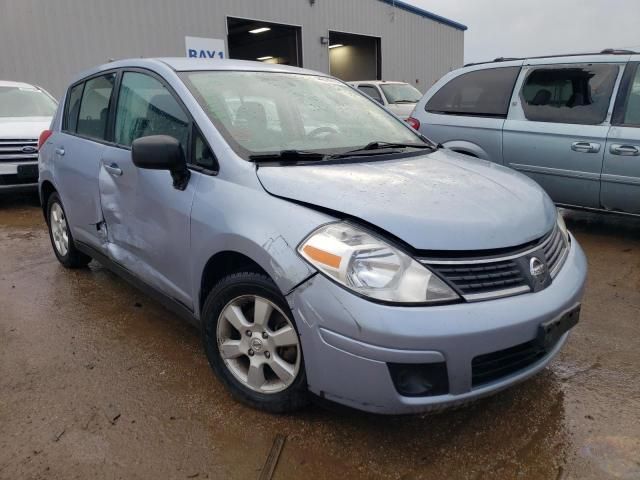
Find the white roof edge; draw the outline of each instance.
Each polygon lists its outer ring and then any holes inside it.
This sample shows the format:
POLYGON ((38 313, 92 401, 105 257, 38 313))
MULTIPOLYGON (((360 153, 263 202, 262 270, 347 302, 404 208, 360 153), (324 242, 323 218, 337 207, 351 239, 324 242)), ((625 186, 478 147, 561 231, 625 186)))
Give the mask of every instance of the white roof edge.
POLYGON ((12 87, 33 88, 37 88, 37 86, 35 85, 24 82, 10 81, 6 80, 0 80, 0 87, 12 87))

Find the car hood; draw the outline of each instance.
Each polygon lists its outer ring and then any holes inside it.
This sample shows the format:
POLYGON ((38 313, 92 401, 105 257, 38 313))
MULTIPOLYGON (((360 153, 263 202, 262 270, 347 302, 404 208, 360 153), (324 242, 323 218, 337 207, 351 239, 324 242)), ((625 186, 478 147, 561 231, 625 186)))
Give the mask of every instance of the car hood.
POLYGON ((390 111, 391 111, 395 114, 403 119, 405 119, 409 117, 413 111, 416 105, 415 103, 403 103, 399 104, 391 104, 387 105, 390 111))
POLYGON ((289 166, 260 166, 256 173, 267 192, 280 197, 334 210, 365 221, 396 236, 417 250, 483 250, 518 246, 540 238, 551 230, 556 220, 556 208, 546 193, 532 180, 514 171, 487 161, 473 159, 442 149, 429 154, 399 159, 289 166))
POLYGON ((0 139, 38 139, 41 132, 44 130, 48 129, 51 123, 52 117, 0 117, 0 139))

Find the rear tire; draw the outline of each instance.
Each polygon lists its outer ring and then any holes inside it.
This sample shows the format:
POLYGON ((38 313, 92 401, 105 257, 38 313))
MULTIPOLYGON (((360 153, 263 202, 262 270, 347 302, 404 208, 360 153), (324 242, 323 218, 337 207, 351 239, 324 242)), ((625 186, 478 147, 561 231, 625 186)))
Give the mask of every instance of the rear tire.
POLYGON ((86 267, 91 260, 91 257, 77 250, 69 228, 65 211, 59 196, 57 192, 53 192, 49 197, 46 208, 48 229, 51 242, 54 252, 59 262, 66 268, 79 268, 86 267))
POLYGON ((212 369, 236 399, 254 408, 274 413, 292 412, 308 404, 307 384, 301 346, 293 317, 286 301, 272 280, 264 274, 253 272, 240 272, 226 276, 215 285, 207 297, 203 310, 203 337, 206 353, 212 369))

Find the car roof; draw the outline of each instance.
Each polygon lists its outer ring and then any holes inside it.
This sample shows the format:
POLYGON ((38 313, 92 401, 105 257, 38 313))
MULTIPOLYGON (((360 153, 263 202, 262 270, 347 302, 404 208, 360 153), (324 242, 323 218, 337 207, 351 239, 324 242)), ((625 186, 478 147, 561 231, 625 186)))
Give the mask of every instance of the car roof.
POLYGON ((24 82, 6 81, 0 80, 0 87, 6 87, 27 88, 38 88, 35 86, 24 82))
POLYGON ((359 84, 363 83, 380 85, 385 84, 407 84, 407 82, 398 81, 376 80, 362 80, 358 81, 352 81, 347 83, 352 84, 359 84))
POLYGON ((168 67, 176 72, 189 71, 243 71, 289 73, 312 75, 328 76, 327 74, 307 69, 278 64, 272 64, 256 61, 221 59, 203 59, 180 57, 161 57, 159 58, 132 58, 113 61, 82 72, 74 77, 73 83, 100 72, 120 68, 148 68, 152 70, 168 67))
POLYGON ((567 61, 572 61, 577 62, 587 59, 584 57, 589 57, 589 61, 595 60, 602 61, 615 60, 620 62, 622 56, 628 56, 637 54, 638 52, 629 50, 613 49, 606 49, 595 53, 574 53, 524 57, 500 57, 492 60, 465 64, 464 67, 516 61, 521 61, 525 62, 542 60, 551 61, 556 60, 559 62, 567 63, 567 61))

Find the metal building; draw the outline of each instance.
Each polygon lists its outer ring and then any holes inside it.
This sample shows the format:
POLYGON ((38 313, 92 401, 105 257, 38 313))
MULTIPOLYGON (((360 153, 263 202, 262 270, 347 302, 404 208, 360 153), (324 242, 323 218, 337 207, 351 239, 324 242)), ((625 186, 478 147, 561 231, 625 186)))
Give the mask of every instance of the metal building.
POLYGON ((465 26, 397 0, 54 0, 0 0, 0 79, 24 81, 42 86, 60 97, 74 73, 119 57, 195 56, 239 58, 291 64, 329 73, 346 80, 384 79, 405 81, 424 91, 445 73, 462 65, 465 26))

